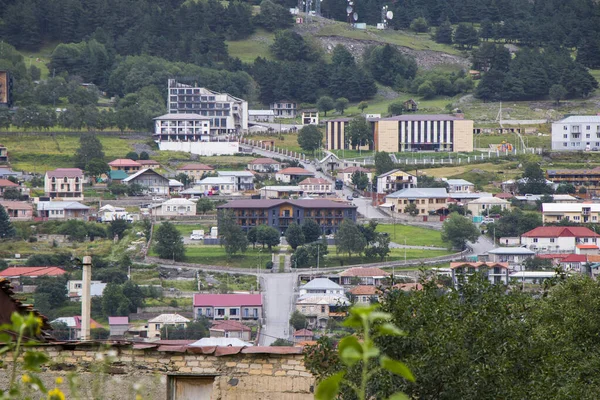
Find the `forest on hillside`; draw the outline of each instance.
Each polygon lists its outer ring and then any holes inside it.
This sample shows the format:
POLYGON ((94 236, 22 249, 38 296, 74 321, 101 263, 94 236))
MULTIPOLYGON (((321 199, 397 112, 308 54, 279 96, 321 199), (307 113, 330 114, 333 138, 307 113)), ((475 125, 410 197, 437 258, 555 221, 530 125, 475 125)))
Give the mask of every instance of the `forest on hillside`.
MULTIPOLYGON (((13 96, 20 113, 12 117, 0 112, 0 128, 10 125, 44 128, 58 124, 66 128, 103 129, 110 126, 137 130, 149 128, 152 117, 165 112, 166 82, 169 77, 186 77, 198 84, 267 106, 270 102, 288 99, 313 105, 322 95, 357 102, 373 98, 379 84, 427 98, 473 92, 484 101, 587 97, 599 85, 586 69, 600 66, 600 5, 590 0, 549 1, 509 0, 458 1, 454 0, 400 0, 388 6, 396 13, 391 27, 429 32, 436 41, 456 46, 471 55, 473 66, 483 72, 483 79, 478 86, 463 72, 421 71, 413 58, 400 52, 394 45, 369 46, 360 61, 339 45, 329 58, 312 37, 300 35, 292 30, 295 21, 288 9, 298 3, 294 0, 267 0, 252 2, 205 0, 131 0, 0 0, 0 35, 5 42, 0 47, 0 69, 10 69, 15 79, 13 96), (259 54, 253 63, 244 63, 228 54, 227 41, 246 39, 259 28, 275 33, 269 57, 259 54), (41 70, 24 58, 19 51, 36 52, 50 44, 57 44, 50 57, 50 76, 41 80, 41 70), (117 99, 113 110, 98 111, 95 107, 100 91, 117 99), (503 42, 516 43, 522 48, 513 56, 502 46, 503 42), (58 117, 46 109, 58 106, 66 109, 58 117), (81 82, 92 83, 93 87, 81 88, 81 82), (259 5, 260 13, 255 12, 252 5, 259 5)), ((383 0, 356 1, 361 21, 377 24, 383 0)), ((322 0, 322 13, 327 17, 345 21, 346 0, 322 0)))

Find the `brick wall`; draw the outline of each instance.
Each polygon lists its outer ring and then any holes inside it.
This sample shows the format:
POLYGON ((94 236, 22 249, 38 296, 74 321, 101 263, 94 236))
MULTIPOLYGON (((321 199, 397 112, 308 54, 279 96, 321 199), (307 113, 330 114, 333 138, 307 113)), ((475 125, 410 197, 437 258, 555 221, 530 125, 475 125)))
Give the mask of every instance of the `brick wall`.
MULTIPOLYGON (((177 390, 178 378, 189 377, 209 377, 209 386, 212 378, 212 400, 257 399, 276 400, 307 400, 313 398, 314 377, 305 369, 300 348, 280 347, 212 347, 192 348, 184 346, 161 346, 144 343, 133 345, 107 345, 66 344, 42 346, 37 349, 46 352, 52 360, 40 375, 50 388, 57 377, 67 378, 71 375, 76 376, 79 382, 79 398, 94 398, 99 392, 102 399, 133 399, 137 391, 145 400, 182 398, 172 396, 177 390)), ((7 374, 10 369, 2 369, 0 373, 0 387, 6 387, 9 378, 7 374)), ((68 398, 72 398, 67 385, 63 384, 63 388, 68 398)), ((11 360, 11 355, 4 360, 11 360)))

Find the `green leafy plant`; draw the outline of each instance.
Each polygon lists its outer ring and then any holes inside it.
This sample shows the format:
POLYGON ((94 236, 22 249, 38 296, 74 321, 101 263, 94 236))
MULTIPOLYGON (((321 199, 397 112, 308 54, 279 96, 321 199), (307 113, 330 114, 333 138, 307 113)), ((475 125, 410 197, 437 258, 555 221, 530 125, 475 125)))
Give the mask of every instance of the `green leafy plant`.
MULTIPOLYGON (((360 380, 356 382, 345 379, 347 371, 338 372, 326 378, 320 382, 316 390, 315 399, 320 400, 333 400, 339 392, 342 384, 346 385, 351 388, 359 400, 367 400, 367 386, 371 378, 376 374, 384 370, 404 378, 412 382, 415 380, 409 368, 402 362, 383 355, 374 340, 380 336, 405 336, 404 332, 390 322, 391 318, 390 314, 378 311, 379 305, 355 306, 349 310, 350 315, 344 322, 344 326, 355 329, 358 334, 345 337, 338 343, 338 351, 339 357, 346 368, 360 367, 360 380)), ((387 400, 394 400, 409 399, 404 393, 398 392, 391 395, 387 400)))

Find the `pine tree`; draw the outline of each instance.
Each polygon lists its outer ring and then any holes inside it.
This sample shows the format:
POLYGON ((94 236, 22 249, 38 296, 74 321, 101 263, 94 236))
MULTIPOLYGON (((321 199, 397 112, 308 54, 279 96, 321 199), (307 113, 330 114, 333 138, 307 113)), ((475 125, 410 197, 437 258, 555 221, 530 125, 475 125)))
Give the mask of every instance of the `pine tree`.
POLYGON ((12 224, 6 211, 4 207, 0 204, 0 239, 12 238, 16 236, 16 231, 12 224))
POLYGON ((452 38, 453 32, 452 27, 448 18, 437 28, 435 35, 435 40, 437 43, 450 44, 454 43, 452 38))

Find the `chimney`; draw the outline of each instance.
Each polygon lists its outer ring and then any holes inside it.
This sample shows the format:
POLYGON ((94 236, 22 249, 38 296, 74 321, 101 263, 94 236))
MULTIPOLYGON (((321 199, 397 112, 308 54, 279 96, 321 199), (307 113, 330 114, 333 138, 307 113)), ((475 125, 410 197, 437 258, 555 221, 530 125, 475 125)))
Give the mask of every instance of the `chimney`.
POLYGON ((83 274, 82 281, 83 279, 82 290, 82 313, 81 311, 82 318, 81 337, 81 341, 90 340, 90 331, 91 297, 91 266, 92 260, 91 256, 85 256, 83 259, 83 274))

